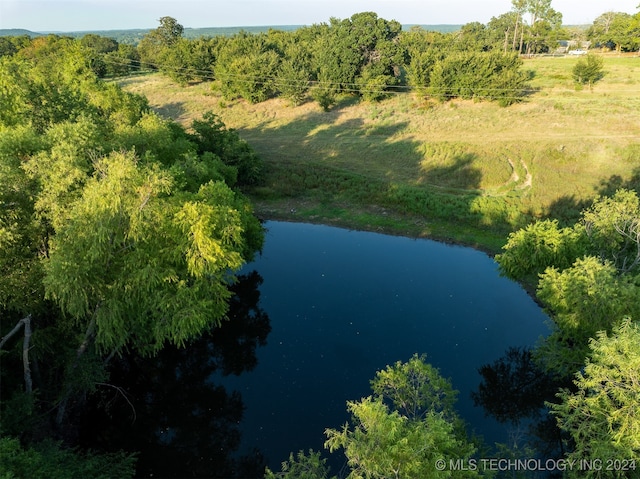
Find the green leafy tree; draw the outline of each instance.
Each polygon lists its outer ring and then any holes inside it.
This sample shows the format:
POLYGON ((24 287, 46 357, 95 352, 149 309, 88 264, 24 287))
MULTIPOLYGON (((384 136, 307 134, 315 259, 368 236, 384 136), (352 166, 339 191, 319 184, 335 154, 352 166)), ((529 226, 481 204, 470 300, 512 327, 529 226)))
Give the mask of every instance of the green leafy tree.
POLYGON ((640 11, 632 17, 628 27, 629 48, 637 52, 640 52, 640 11))
POLYGON ((408 60, 405 61, 406 77, 408 85, 417 90, 420 95, 425 96, 427 93, 426 89, 430 86, 430 78, 431 72, 435 64, 445 58, 450 48, 449 44, 448 37, 441 33, 426 31, 418 27, 414 27, 408 32, 404 32, 400 39, 402 47, 408 60))
POLYGON ((310 91, 311 96, 325 112, 329 111, 333 105, 335 105, 337 101, 337 93, 336 89, 329 84, 321 82, 317 83, 319 84, 313 86, 310 91))
POLYGON ((638 375, 640 368, 640 329, 627 318, 609 334, 601 332, 590 342, 591 353, 587 359, 584 371, 577 373, 575 381, 576 391, 563 390, 558 396, 560 403, 550 405, 560 427, 571 435, 576 447, 568 454, 568 460, 581 461, 602 461, 602 469, 576 470, 569 471, 569 477, 636 477, 637 471, 632 461, 640 462, 640 403, 638 399, 640 392, 640 379, 638 375), (618 466, 607 468, 608 461, 618 461, 618 466), (622 470, 624 464, 628 469, 622 470))
POLYGON ((138 51, 134 46, 125 44, 119 44, 118 49, 104 54, 103 59, 105 67, 105 76, 121 76, 140 70, 140 56, 138 51))
POLYGON ((621 12, 608 11, 597 17, 587 31, 587 38, 596 44, 619 52, 632 50, 637 44, 637 38, 634 40, 633 29, 634 20, 637 20, 637 15, 633 16, 627 13, 621 12))
POLYGON ((308 45, 302 45, 299 43, 292 43, 286 48, 284 57, 279 66, 277 88, 282 96, 287 99, 295 106, 301 104, 310 87, 312 76, 313 78, 311 52, 308 45))
POLYGON ((525 27, 523 16, 527 10, 527 0, 512 0, 512 10, 514 14, 514 25, 512 45, 512 50, 517 50, 521 55, 522 51, 525 27))
POLYGON ((172 47, 176 45, 182 37, 184 30, 183 26, 179 24, 175 18, 166 16, 159 20, 160 24, 157 29, 152 30, 144 36, 138 45, 138 49, 141 61, 147 67, 152 67, 156 68, 161 66, 163 58, 172 47))
POLYGON ((504 248, 504 252, 496 257, 502 272, 515 279, 533 282, 538 280, 538 296, 550 312, 552 320, 552 333, 540 343, 535 354, 547 369, 565 377, 576 371, 584 361, 590 339, 600 331, 612 331, 625 316, 636 317, 639 313, 637 276, 640 246, 640 201, 635 191, 619 190, 613 196, 596 198, 592 206, 583 211, 581 220, 572 227, 559 228, 557 222, 548 220, 538 222, 512 234, 504 248))
POLYGON ((329 25, 318 39, 315 51, 315 62, 318 70, 317 77, 323 88, 358 94, 367 94, 367 99, 378 99, 384 96, 384 91, 390 86, 398 84, 400 75, 400 66, 404 60, 398 41, 402 26, 396 21, 388 21, 378 17, 374 12, 361 12, 353 15, 348 19, 331 18, 329 25))
POLYGON ((320 453, 310 450, 307 456, 304 451, 300 451, 295 455, 291 453, 288 460, 282 463, 280 473, 274 473, 267 467, 265 473, 265 479, 328 479, 329 469, 326 465, 326 459, 321 459, 320 453))
POLYGON ((617 191, 610 197, 597 197, 592 206, 583 212, 583 222, 590 245, 590 250, 602 260, 607 260, 612 262, 618 270, 624 273, 635 272, 640 265, 640 199, 635 191, 622 189, 617 191))
POLYGON ((434 65, 430 74, 428 93, 442 102, 457 97, 466 99, 495 100, 502 106, 507 106, 517 102, 523 97, 527 84, 527 78, 525 73, 520 71, 521 61, 515 54, 504 54, 500 52, 486 52, 463 51, 451 53, 434 65))
POLYGON ((604 62, 602 57, 590 54, 583 59, 578 60, 572 70, 572 75, 575 82, 582 85, 588 85, 591 90, 594 84, 599 81, 604 77, 604 62))
POLYGON ((0 57, 7 56, 11 56, 19 50, 13 42, 12 42, 10 37, 6 37, 2 36, 4 37, 0 37, 0 57))
POLYGON ((424 356, 414 355, 410 360, 404 363, 399 361, 383 370, 377 372, 375 377, 371 382, 372 389, 375 395, 386 399, 390 401, 394 409, 411 419, 418 419, 430 411, 447 414, 451 414, 454 410, 457 392, 452 387, 450 382, 441 376, 436 368, 426 362, 424 356))
POLYGON ((262 102, 275 95, 277 88, 277 81, 279 64, 281 59, 280 55, 268 41, 267 36, 263 34, 253 35, 245 32, 241 32, 226 40, 219 50, 214 68, 217 84, 225 98, 232 99, 240 97, 252 103, 262 102))
POLYGON ((242 263, 242 225, 233 194, 222 182, 204 185, 194 197, 183 196, 177 204, 170 197, 172 190, 172 178, 157 168, 138 168, 133 155, 113 154, 96 162, 94 175, 84 185, 81 196, 67 208, 64 225, 58 227, 50 248, 44 282, 47 293, 76 322, 81 321, 101 351, 111 352, 130 347, 147 354, 157 351, 166 341, 179 345, 198 334, 206 325, 220 321, 224 314, 229 293, 226 286, 231 280, 230 271, 237 270, 242 263))
POLYGON ((487 51, 491 50, 492 46, 488 35, 487 26, 479 22, 469 22, 471 23, 464 24, 455 37, 455 47, 460 50, 487 51))
POLYGON ((182 36, 184 31, 183 27, 174 17, 166 16, 159 19, 160 27, 153 31, 163 45, 170 46, 178 42, 182 36))
POLYGON ((119 45, 115 39, 98 35, 91 33, 85 35, 79 40, 81 45, 82 45, 93 50, 97 53, 102 54, 118 50, 119 45))
POLYGON ((11 311, 21 319, 42 309, 42 287, 39 281, 42 275, 42 267, 39 257, 40 252, 39 241, 46 233, 46 228, 38 222, 33 220, 34 211, 33 200, 34 186, 22 168, 22 160, 43 148, 41 137, 29 127, 18 127, 14 129, 4 129, 0 135, 0 269, 2 280, 0 280, 0 310, 11 311))
POLYGON ((7 108, 0 113, 0 314, 4 318, 0 346, 3 357, 3 416, 41 417, 39 426, 26 420, 19 434, 27 438, 56 412, 54 425, 62 435, 70 424, 64 420, 83 405, 83 398, 108 378, 107 359, 126 350, 142 355, 153 355, 168 343, 180 346, 224 320, 235 271, 261 247, 263 231, 246 198, 229 188, 235 184, 239 166, 225 164, 226 155, 245 153, 248 158, 253 152, 222 125, 211 134, 224 137, 222 152, 199 151, 198 137, 188 135, 183 128, 149 113, 145 99, 123 93, 117 86, 104 84, 92 73, 83 49, 76 43, 51 37, 32 45, 28 60, 16 57, 0 59, 7 108), (22 348, 14 338, 22 329, 24 338, 22 348), (61 54, 53 58, 42 53, 53 49, 61 54), (39 374, 31 378, 31 365, 39 374))
POLYGON ((514 39, 514 32, 517 37, 516 24, 519 26, 519 18, 515 12, 511 11, 511 12, 504 13, 496 17, 492 17, 486 26, 486 32, 487 42, 491 45, 493 49, 500 50, 504 52, 512 51, 516 51, 516 42, 514 39))
POLYGON ((537 281, 540 275, 549 267, 554 267, 560 270, 570 267, 576 259, 587 252, 587 240, 583 225, 560 228, 557 220, 542 220, 527 226, 509 235, 507 242, 503 247, 503 252, 496 257, 501 273, 513 279, 524 281, 537 281))
MULTIPOLYGON (((427 478, 450 477, 450 470, 440 471, 436 466, 436 460, 467 459, 476 451, 474 445, 468 441, 460 422, 452 408, 456 396, 448 381, 440 377, 436 370, 424 362, 424 358, 415 355, 408 363, 398 363, 378 373, 372 384, 375 394, 356 402, 348 401, 347 406, 352 417, 351 424, 345 424, 341 430, 327 429, 325 433, 327 437, 325 445, 331 452, 343 449, 351 469, 348 478, 427 478)), ((477 471, 467 471, 463 477, 477 477, 477 471)))
POLYGON ((104 37, 94 34, 87 34, 78 40, 81 45, 94 53, 91 60, 91 68, 98 77, 102 77, 106 76, 108 69, 107 64, 105 61, 105 54, 119 50, 118 49, 118 42, 111 38, 104 37))
POLYGON ((553 322, 552 334, 542 342, 537 352, 537 356, 547 369, 566 377, 579 369, 588 352, 589 339, 595 337, 598 331, 610 331, 624 316, 640 314, 640 306, 637 301, 638 289, 633 279, 627 275, 619 275, 615 267, 609 262, 602 263, 597 257, 589 256, 578 260, 570 267, 561 272, 556 269, 550 268, 541 276, 537 294, 539 298, 552 314, 553 322))
POLYGON ((0 126, 10 127, 18 125, 30 125, 41 134, 51 125, 69 120, 73 121, 81 116, 89 117, 97 125, 106 125, 113 121, 112 126, 119 126, 137 121, 143 112, 148 110, 147 100, 139 96, 126 93, 115 85, 99 81, 92 67, 93 53, 83 47, 76 41, 54 37, 42 37, 35 40, 29 47, 13 57, 0 61, 0 80, 4 93, 0 98, 3 107, 0 111, 0 126))
POLYGON ((0 478, 5 479, 24 478, 28 477, 34 479, 63 479, 85 477, 89 477, 98 479, 133 478, 135 473, 135 456, 122 453, 103 454, 89 453, 81 453, 77 451, 66 449, 59 444, 51 441, 45 441, 33 447, 23 448, 17 439, 6 437, 0 437, 0 478))
POLYGON ((547 39, 555 40, 552 35, 553 32, 559 30, 562 26, 562 14, 558 12, 551 7, 551 0, 524 0, 523 5, 530 17, 529 24, 525 38, 527 46, 526 51, 527 54, 534 54, 543 51, 548 51, 549 47, 546 43, 547 39))
POLYGON ((158 58, 158 68, 171 79, 183 86, 199 77, 195 62, 194 42, 183 38, 180 38, 163 49, 158 58))
POLYGON ((240 185, 250 185, 260 183, 262 176, 262 161, 246 142, 240 138, 235 130, 227 128, 217 115, 211 112, 205 112, 201 120, 193 120, 192 127, 194 133, 189 137, 197 144, 198 152, 202 154, 208 152, 214 154, 227 165, 237 170, 237 180, 240 185))

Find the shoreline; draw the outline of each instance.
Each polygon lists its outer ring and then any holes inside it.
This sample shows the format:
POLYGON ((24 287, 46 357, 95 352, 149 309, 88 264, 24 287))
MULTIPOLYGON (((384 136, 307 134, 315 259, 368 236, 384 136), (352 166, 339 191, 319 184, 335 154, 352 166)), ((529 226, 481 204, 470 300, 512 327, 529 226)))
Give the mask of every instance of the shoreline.
MULTIPOLYGON (((254 208, 254 213, 260 221, 277 221, 314 224, 338 227, 346 229, 435 241, 449 245, 471 248, 481 252, 493 259, 502 249, 494 246, 498 239, 495 233, 487 236, 494 242, 489 244, 478 241, 473 235, 482 231, 465 226, 462 238, 456 235, 447 235, 442 233, 448 228, 456 231, 455 227, 442 222, 429 224, 424 218, 399 214, 378 206, 370 206, 365 209, 351 205, 325 205, 295 199, 264 201, 248 195, 254 208), (362 222, 363 216, 369 219, 377 219, 379 222, 362 222), (336 210, 343 214, 336 215, 336 210)), ((516 281, 540 308, 544 310, 544 306, 536 296, 536 285, 516 281)), ((502 240, 503 245, 506 241, 506 235, 502 240)))
POLYGON ((493 258, 501 251, 502 244, 506 242, 508 233, 503 237, 491 231, 484 232, 465 225, 453 225, 438 221, 430 221, 423 217, 398 213, 386 208, 372 205, 366 207, 351 205, 322 205, 318 203, 291 199, 274 201, 262 201, 249 194, 255 215, 262 221, 278 221, 299 222, 341 227, 357 231, 364 231, 406 237, 414 239, 426 239, 446 244, 472 248, 482 252, 493 258), (446 234, 447 230, 453 234, 446 234))

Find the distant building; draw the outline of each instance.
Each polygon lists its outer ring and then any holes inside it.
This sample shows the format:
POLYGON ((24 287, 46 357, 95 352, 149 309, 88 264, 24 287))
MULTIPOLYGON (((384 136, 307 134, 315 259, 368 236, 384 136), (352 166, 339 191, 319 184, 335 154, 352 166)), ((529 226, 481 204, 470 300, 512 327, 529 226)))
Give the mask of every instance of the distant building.
POLYGON ((591 45, 590 41, 563 40, 560 40, 556 49, 555 53, 563 54, 578 55, 582 55, 587 53, 591 45))

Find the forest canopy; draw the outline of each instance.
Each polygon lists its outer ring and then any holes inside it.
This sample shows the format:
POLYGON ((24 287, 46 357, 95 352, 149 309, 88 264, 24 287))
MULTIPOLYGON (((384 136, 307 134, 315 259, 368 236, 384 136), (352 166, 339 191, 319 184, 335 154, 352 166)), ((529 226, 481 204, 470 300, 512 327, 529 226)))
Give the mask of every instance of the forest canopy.
MULTIPOLYGON (((235 272, 262 247, 263 231, 240 187, 261 181, 261 161, 250 147, 211 113, 193 123, 192 132, 151 112, 145 98, 123 92, 117 85, 96 78, 92 48, 76 41, 52 36, 34 40, 17 54, 0 58, 0 299, 3 401, 1 405, 3 420, 1 434, 20 438, 27 447, 37 446, 42 435, 60 439, 73 437, 73 423, 86 395, 108 379, 108 360, 123 354, 154 355, 167 344, 183 346, 225 320, 235 272)), ((124 471, 130 466, 130 457, 118 456, 124 471)), ((46 451, 57 450, 57 443, 51 443, 46 451)), ((2 447, 15 448, 15 443, 8 441, 2 447)), ((65 453, 46 453, 66 458, 65 453)))

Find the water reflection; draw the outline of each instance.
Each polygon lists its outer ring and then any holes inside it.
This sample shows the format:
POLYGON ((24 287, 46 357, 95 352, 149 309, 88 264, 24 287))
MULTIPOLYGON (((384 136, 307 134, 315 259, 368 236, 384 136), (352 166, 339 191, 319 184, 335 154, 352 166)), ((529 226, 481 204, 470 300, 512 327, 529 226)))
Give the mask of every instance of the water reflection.
MULTIPOLYGON (((269 346, 258 351, 259 364, 253 372, 226 378, 224 382, 230 389, 241 391, 246 408, 242 424, 243 447, 260 447, 273 471, 294 451, 312 449, 323 450, 325 428, 340 428, 349 418, 345 403, 371 394, 369 381, 377 371, 397 361, 407 361, 414 353, 427 355, 427 360, 460 391, 457 411, 469 426, 469 432, 483 436, 488 445, 507 442, 507 428, 473 405, 470 395, 481 379, 476 374, 478 366, 496 360, 507 346, 528 346, 547 331, 544 314, 519 285, 499 276, 495 262, 485 254, 471 249, 423 240, 352 231, 324 226, 292 223, 268 222, 264 252, 250 267, 260 272, 264 279, 261 289, 261 306, 269 315, 273 329, 269 336, 269 346)), ((332 464, 332 471, 339 471, 341 463, 332 464)))
POLYGON ((536 363, 530 348, 521 348, 511 347, 499 358, 492 363, 481 366, 478 370, 483 379, 477 390, 470 394, 476 406, 482 406, 486 415, 491 416, 502 423, 511 423, 515 430, 526 429, 527 433, 517 438, 511 446, 522 448, 524 442, 535 449, 544 458, 558 458, 563 456, 563 437, 554 417, 550 416, 545 402, 557 402, 556 394, 560 388, 572 388, 571 380, 557 378, 541 369, 536 363))
POLYGON ((94 449, 139 451, 137 477, 263 477, 264 459, 259 451, 253 450, 241 457, 233 457, 241 442, 240 425, 244 410, 241 395, 213 382, 211 378, 214 372, 237 375, 256 368, 256 347, 265 345, 267 336, 271 330, 269 318, 259 307, 259 286, 262 282, 261 276, 255 271, 242 276, 233 287, 234 296, 230 302, 229 320, 184 348, 165 347, 155 358, 143 359, 130 355, 114 361, 110 369, 110 385, 101 387, 91 401, 91 407, 81 426, 81 443, 94 449))

